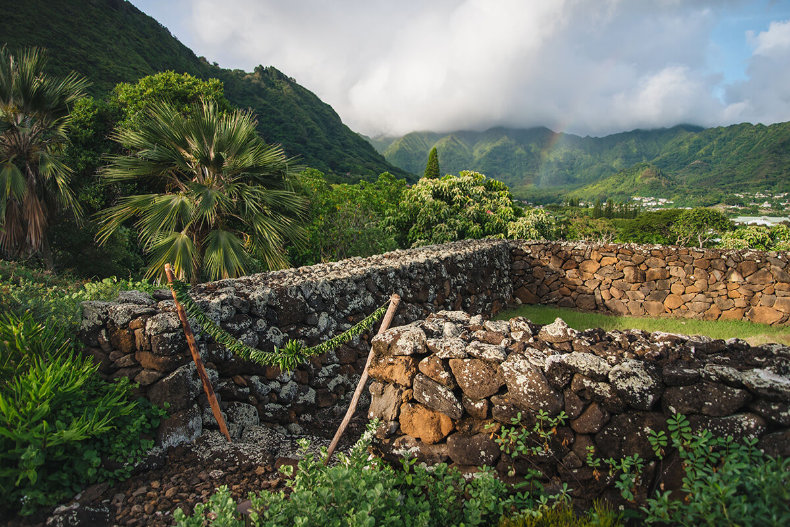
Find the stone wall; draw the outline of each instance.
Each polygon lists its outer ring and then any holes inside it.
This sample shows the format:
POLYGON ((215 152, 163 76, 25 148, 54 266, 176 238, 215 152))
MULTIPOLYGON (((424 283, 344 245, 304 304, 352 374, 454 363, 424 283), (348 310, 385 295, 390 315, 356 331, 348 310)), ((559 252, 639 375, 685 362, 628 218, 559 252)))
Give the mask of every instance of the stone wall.
MULTIPOLYGON (((353 258, 339 262, 274 272, 204 284, 194 288, 192 296, 214 321, 249 345, 268 350, 290 339, 302 339, 310 346, 346 330, 388 300, 391 293, 397 293, 403 298, 392 326, 408 323, 439 309, 463 309, 475 312, 495 312, 512 298, 509 246, 504 241, 480 240, 394 252, 368 258, 353 258)), ((114 302, 85 302, 81 338, 108 378, 126 376, 140 384, 140 393, 159 406, 169 402, 171 417, 160 426, 160 444, 169 445, 190 440, 200 434, 204 426, 216 427, 192 362, 169 290, 159 290, 152 296, 138 292, 125 292, 114 302)), ((193 323, 201 353, 234 437, 244 434, 244 428, 262 421, 279 425, 292 433, 300 433, 308 425, 312 433, 331 432, 346 409, 370 349, 366 335, 287 374, 237 359, 212 342, 201 338, 199 327, 193 323)))
MULTIPOLYGON (((577 497, 589 500, 599 496, 615 497, 610 480, 585 463, 589 446, 598 457, 619 459, 636 453, 648 462, 640 490, 642 497, 661 480, 668 489, 678 484, 677 463, 670 459, 660 466, 647 439, 649 430, 667 430, 666 420, 675 412, 687 415, 694 430, 707 429, 717 435, 759 439, 758 445, 771 455, 790 455, 790 348, 776 344, 753 347, 738 339, 725 340, 638 331, 573 330, 558 318, 552 325, 538 326, 521 317, 505 321, 484 321, 482 316, 444 310, 412 324, 388 330, 371 341, 374 353, 369 417, 381 419, 378 446, 384 455, 400 455, 407 451, 427 462, 449 462, 466 469, 481 465, 496 466, 503 474, 538 469, 545 483, 567 482, 577 497), (507 456, 495 441, 502 426, 523 411, 523 423, 531 428, 540 410, 553 417, 564 411, 568 418, 535 455, 507 456)), ((527 444, 542 446, 542 441, 533 435, 527 444)))
POLYGON ((787 252, 769 252, 704 249, 700 250, 682 247, 625 245, 595 245, 555 242, 541 243, 513 241, 513 283, 515 296, 520 302, 549 304, 625 315, 674 316, 718 320, 745 319, 760 323, 777 325, 790 323, 790 257, 787 252))
MULTIPOLYGON (((444 309, 491 315, 510 302, 545 303, 620 313, 681 315, 711 318, 744 318, 778 324, 787 323, 790 311, 790 263, 788 256, 774 253, 703 251, 681 248, 478 240, 394 252, 386 254, 203 284, 193 289, 193 296, 214 321, 250 345, 267 350, 290 339, 302 339, 310 346, 340 333, 384 303, 392 292, 404 298, 392 326, 422 319, 430 313, 444 309)), ((116 302, 85 302, 81 338, 107 377, 127 376, 140 384, 140 393, 159 405, 169 401, 172 417, 161 425, 160 441, 168 445, 195 437, 206 426, 217 426, 207 407, 168 289, 150 296, 140 292, 124 292, 116 302)), ((195 327, 201 352, 234 434, 241 435, 245 426, 263 420, 299 433, 305 425, 318 432, 331 430, 345 410, 370 348, 365 336, 288 374, 235 359, 210 341, 200 339, 199 327, 195 327)))

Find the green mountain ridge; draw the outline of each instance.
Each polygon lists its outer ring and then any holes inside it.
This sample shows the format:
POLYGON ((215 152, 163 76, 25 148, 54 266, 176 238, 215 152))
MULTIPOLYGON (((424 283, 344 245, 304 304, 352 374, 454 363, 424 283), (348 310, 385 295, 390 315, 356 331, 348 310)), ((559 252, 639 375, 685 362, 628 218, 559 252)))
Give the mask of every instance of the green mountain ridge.
POLYGON ((622 132, 603 137, 593 137, 554 132, 546 128, 515 129, 499 127, 483 131, 457 131, 445 134, 430 132, 414 132, 399 138, 378 139, 375 144, 390 162, 408 171, 418 173, 424 168, 429 150, 436 146, 442 173, 454 173, 464 169, 475 170, 507 183, 518 197, 531 197, 572 192, 573 197, 626 198, 633 195, 680 196, 703 196, 712 192, 736 192, 761 190, 790 191, 790 123, 778 123, 771 126, 744 124, 706 129, 686 124, 668 128, 622 132))
POLYGON ((73 70, 85 75, 92 82, 91 93, 100 97, 120 82, 136 82, 140 77, 167 70, 190 74, 202 79, 217 78, 224 82, 226 99, 239 107, 252 109, 258 117, 259 130, 266 141, 281 144, 289 156, 297 156, 300 163, 334 175, 337 180, 352 182, 388 171, 400 177, 411 177, 408 173, 388 163, 367 141, 344 125, 333 109, 314 94, 274 67, 258 67, 252 72, 225 69, 200 58, 170 34, 166 28, 125 0, 70 0, 63 2, 28 0, 22 2, 0 1, 4 13, 0 20, 0 43, 5 43, 12 50, 33 46, 46 48, 49 59, 48 69, 54 74, 63 75, 73 70))

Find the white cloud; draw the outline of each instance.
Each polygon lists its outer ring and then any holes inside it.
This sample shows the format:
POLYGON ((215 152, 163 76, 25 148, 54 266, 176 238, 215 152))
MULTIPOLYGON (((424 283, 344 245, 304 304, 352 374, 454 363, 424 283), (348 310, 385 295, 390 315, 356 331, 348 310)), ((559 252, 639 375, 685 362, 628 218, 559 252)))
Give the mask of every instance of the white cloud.
POLYGON ((725 88, 725 103, 713 94, 721 90, 721 75, 710 75, 711 34, 727 6, 745 2, 652 0, 436 0, 429 2, 414 0, 279 1, 273 0, 191 0, 189 42, 196 51, 225 66, 251 70, 256 64, 274 65, 331 104, 349 126, 364 133, 403 133, 415 130, 481 129, 497 125, 522 127, 544 125, 554 129, 598 135, 639 127, 646 128, 686 123, 712 125, 741 120, 773 122, 790 118, 790 41, 790 22, 775 22, 763 33, 733 36, 744 42, 747 37, 755 50, 748 69, 749 80, 725 88))
POLYGON ((772 22, 767 30, 756 35, 748 35, 750 41, 755 48, 747 69, 748 79, 729 86, 726 92, 727 107, 722 118, 726 122, 761 122, 767 124, 777 122, 790 121, 790 20, 781 22, 772 22))

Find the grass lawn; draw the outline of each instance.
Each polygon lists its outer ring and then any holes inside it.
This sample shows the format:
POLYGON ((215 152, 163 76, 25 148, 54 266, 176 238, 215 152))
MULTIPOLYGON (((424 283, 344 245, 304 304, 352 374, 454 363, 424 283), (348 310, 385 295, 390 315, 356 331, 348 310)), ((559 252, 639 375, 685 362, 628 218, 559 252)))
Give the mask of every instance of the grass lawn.
POLYGON ((691 335, 705 335, 713 338, 724 339, 736 337, 743 339, 753 345, 775 342, 790 345, 790 326, 781 327, 764 325, 741 320, 729 321, 707 321, 691 319, 620 316, 578 311, 573 309, 542 305, 529 305, 525 304, 514 309, 505 310, 496 315, 495 320, 505 320, 518 316, 524 316, 535 323, 544 324, 553 322, 555 318, 560 317, 570 326, 576 329, 600 328, 607 330, 639 329, 651 332, 658 331, 691 335))

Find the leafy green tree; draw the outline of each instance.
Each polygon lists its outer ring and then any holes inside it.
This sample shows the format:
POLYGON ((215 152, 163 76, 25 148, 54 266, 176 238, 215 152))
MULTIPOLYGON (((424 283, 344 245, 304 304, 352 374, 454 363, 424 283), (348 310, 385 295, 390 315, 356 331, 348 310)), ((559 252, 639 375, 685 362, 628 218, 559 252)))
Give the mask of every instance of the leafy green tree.
POLYGON ((688 245, 691 241, 695 242, 697 247, 702 248, 708 242, 720 236, 725 232, 733 228, 732 222, 723 214, 715 209, 703 208, 686 209, 680 214, 670 230, 677 236, 676 243, 679 245, 688 245))
POLYGON ((556 239, 556 224, 555 219, 545 210, 536 208, 525 211, 523 216, 513 221, 508 225, 507 234, 508 238, 514 239, 537 240, 545 239, 546 240, 556 239))
POLYGON ((599 218, 603 217, 603 207, 600 199, 596 199, 594 203, 592 214, 592 217, 596 219, 599 218))
POLYGON ((439 166, 437 149, 434 147, 430 150, 427 164, 424 173, 424 177, 430 179, 436 179, 440 178, 440 168, 439 166))
POLYGON ((391 224, 397 234, 399 244, 403 247, 442 243, 469 238, 504 237, 511 222, 521 215, 521 209, 514 204, 508 187, 503 183, 473 171, 463 171, 456 175, 447 175, 439 179, 423 178, 405 191, 396 211, 391 219, 391 224))
POLYGON ((617 232, 618 241, 629 243, 652 244, 661 244, 668 245, 676 242, 677 237, 672 230, 672 226, 683 211, 682 209, 665 209, 663 210, 642 212, 632 219, 619 219, 614 222, 617 232))
POLYGON ((199 79, 187 73, 176 73, 172 71, 167 71, 143 77, 135 83, 120 83, 114 87, 110 100, 115 105, 121 110, 121 126, 134 127, 140 120, 145 118, 149 109, 164 100, 168 102, 181 113, 188 113, 193 105, 200 101, 210 101, 222 111, 230 111, 232 107, 225 97, 223 83, 215 78, 204 80, 199 79))
POLYGON ((753 225, 745 226, 722 234, 719 246, 726 248, 735 249, 780 250, 786 251, 790 249, 790 227, 785 224, 770 226, 772 227, 753 225))
POLYGON ((581 240, 599 243, 609 243, 613 241, 616 234, 616 231, 610 220, 603 218, 597 218, 586 216, 577 216, 569 219, 566 229, 566 239, 573 240, 581 240))
POLYGON ((144 178, 157 192, 122 197, 117 204, 100 213, 99 241, 103 242, 130 219, 136 218, 134 226, 148 259, 147 277, 162 276, 164 263, 171 262, 178 276, 197 282, 203 278, 218 279, 243 275, 255 267, 255 259, 262 261, 269 269, 287 266, 283 246, 289 242, 300 242, 304 235, 299 221, 304 209, 304 200, 291 190, 291 167, 281 148, 265 144, 256 131, 256 122, 251 113, 237 110, 226 114, 210 102, 193 105, 186 113, 167 102, 152 105, 136 129, 120 128, 114 137, 130 154, 112 156, 110 165, 101 172, 107 181, 121 183, 144 178))
POLYGON ((58 207, 68 208, 74 216, 80 217, 81 209, 69 185, 71 170, 61 160, 70 120, 70 110, 78 99, 83 96, 88 81, 73 72, 61 79, 47 75, 44 70, 46 63, 43 52, 35 48, 24 50, 15 57, 4 46, 0 51, 0 247, 10 255, 21 256, 41 254, 48 266, 52 266, 48 237, 49 224, 58 207))
POLYGON ((132 230, 120 227, 101 247, 95 243, 99 226, 92 215, 110 206, 123 195, 145 194, 158 191, 145 180, 128 181, 110 184, 96 175, 108 156, 121 154, 124 147, 110 138, 117 127, 134 128, 150 107, 161 101, 168 101, 183 113, 187 112, 190 106, 203 100, 214 102, 221 110, 232 109, 224 96, 222 83, 216 79, 202 80, 189 75, 168 71, 140 78, 136 83, 120 83, 104 98, 83 97, 74 106, 68 144, 64 152, 64 162, 73 169, 71 185, 77 200, 90 218, 84 224, 76 222, 61 212, 51 231, 54 262, 59 269, 68 269, 81 276, 112 276, 137 275, 143 265, 142 251, 132 230))
POLYGON ((297 191, 307 196, 309 208, 306 244, 302 248, 291 247, 290 251, 294 265, 309 265, 321 262, 337 260, 353 256, 368 256, 396 249, 397 245, 394 234, 387 228, 387 218, 394 213, 406 185, 404 180, 398 179, 388 173, 382 173, 375 182, 363 181, 357 184, 329 184, 321 172, 308 168, 298 179, 297 191))

